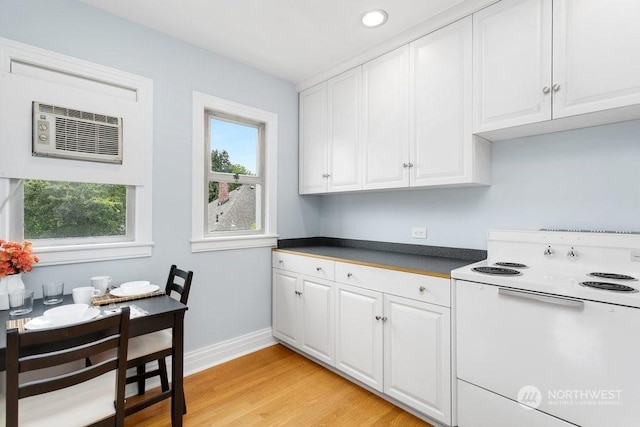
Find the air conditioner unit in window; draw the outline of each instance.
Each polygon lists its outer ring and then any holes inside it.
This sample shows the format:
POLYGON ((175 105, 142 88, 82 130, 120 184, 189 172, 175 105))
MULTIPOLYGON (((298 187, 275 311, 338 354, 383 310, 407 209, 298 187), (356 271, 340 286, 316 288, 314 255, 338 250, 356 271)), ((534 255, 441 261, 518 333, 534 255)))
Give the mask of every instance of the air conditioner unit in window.
POLYGON ((33 134, 32 151, 34 156, 41 156, 90 161, 122 164, 122 118, 114 117, 36 102, 33 102, 33 134))

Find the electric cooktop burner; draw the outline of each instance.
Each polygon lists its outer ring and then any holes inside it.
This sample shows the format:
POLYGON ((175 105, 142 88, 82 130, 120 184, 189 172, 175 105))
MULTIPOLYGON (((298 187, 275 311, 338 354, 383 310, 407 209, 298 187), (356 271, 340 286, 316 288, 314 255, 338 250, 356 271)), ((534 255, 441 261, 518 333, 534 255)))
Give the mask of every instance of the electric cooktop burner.
POLYGON ((485 274, 492 275, 513 276, 522 274, 521 272, 513 269, 498 267, 494 267, 489 266, 485 267, 476 267, 472 268, 473 271, 485 274))
POLYGON ((612 273, 594 272, 593 272, 588 274, 588 276, 616 280, 637 280, 637 279, 631 276, 620 274, 612 273))
POLYGON ((580 282, 580 285, 593 288, 618 292, 623 292, 634 293, 639 291, 632 287, 624 285, 612 283, 605 282, 591 281, 587 281, 583 282, 580 282))
POLYGON ((528 268, 528 266, 524 264, 520 263, 508 262, 497 262, 493 265, 501 266, 501 267, 520 268, 528 268))

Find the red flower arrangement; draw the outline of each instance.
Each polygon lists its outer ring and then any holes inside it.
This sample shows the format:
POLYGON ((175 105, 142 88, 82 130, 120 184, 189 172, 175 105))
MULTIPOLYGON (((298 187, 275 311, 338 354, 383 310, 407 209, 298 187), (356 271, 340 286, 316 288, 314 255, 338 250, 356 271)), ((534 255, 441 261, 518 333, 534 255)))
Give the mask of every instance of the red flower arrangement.
POLYGON ((21 242, 11 242, 0 239, 0 278, 3 277, 24 272, 28 272, 32 270, 33 264, 38 262, 39 258, 33 254, 31 242, 27 241, 21 242))

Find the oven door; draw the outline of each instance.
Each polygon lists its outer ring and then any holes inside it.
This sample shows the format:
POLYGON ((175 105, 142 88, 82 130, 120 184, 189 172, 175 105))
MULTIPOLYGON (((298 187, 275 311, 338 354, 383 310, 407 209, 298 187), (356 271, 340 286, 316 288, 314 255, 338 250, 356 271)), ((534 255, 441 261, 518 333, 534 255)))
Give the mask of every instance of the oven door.
POLYGON ((623 426, 640 425, 640 310, 632 308, 464 281, 456 281, 457 361, 457 374, 460 379, 513 400, 521 402, 562 419, 585 427, 609 425, 623 426))

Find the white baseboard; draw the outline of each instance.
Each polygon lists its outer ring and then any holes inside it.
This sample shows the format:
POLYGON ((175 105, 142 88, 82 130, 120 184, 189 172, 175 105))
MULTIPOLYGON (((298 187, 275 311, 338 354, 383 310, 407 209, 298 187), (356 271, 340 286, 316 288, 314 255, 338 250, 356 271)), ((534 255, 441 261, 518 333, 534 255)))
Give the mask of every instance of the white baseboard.
POLYGON ((184 376, 188 376, 217 365, 242 356, 276 344, 278 342, 272 337, 272 328, 266 328, 261 330, 257 331, 190 352, 185 354, 184 361, 184 376))
MULTIPOLYGON (((199 349, 185 353, 184 358, 184 375, 185 377, 245 355, 279 343, 272 337, 272 328, 266 328, 241 336, 237 337, 199 349)), ((149 389, 160 386, 159 378, 155 377, 147 381, 146 388, 149 389)), ((127 386, 127 395, 132 394, 136 391, 134 383, 127 386)), ((167 358, 167 365, 169 377, 171 378, 171 357, 167 358)))

